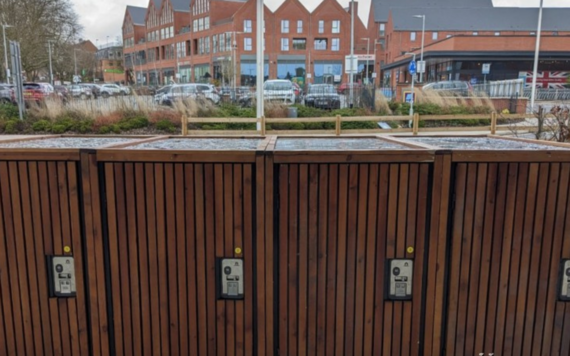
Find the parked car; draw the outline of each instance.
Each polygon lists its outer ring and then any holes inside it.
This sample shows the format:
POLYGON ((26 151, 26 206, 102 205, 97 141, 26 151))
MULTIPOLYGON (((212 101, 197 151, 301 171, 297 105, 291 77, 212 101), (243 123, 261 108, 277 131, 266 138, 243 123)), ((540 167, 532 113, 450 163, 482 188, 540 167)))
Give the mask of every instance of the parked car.
POLYGON ((25 82, 23 85, 23 90, 24 100, 27 101, 40 102, 48 98, 57 98, 64 99, 62 95, 56 92, 52 85, 48 83, 25 82))
POLYGON ((264 94, 264 100, 271 101, 277 101, 282 102, 288 104, 294 104, 296 99, 293 83, 289 80, 267 80, 264 84, 263 90, 264 94))
POLYGON ((62 85, 56 85, 55 84, 54 89, 59 95, 60 93, 62 97, 67 98, 68 98, 69 94, 68 88, 62 85))
POLYGON ((429 83, 423 86, 422 90, 426 91, 430 90, 439 91, 447 91, 451 94, 455 94, 459 95, 466 96, 471 92, 472 88, 471 84, 466 81, 442 81, 438 82, 429 83))
POLYGON ((99 85, 91 83, 82 83, 77 85, 90 89, 91 92, 93 97, 96 98, 100 96, 101 96, 101 88, 99 85))
POLYGON ((100 86, 100 94, 102 97, 106 97, 118 95, 126 95, 124 89, 115 84, 104 84, 100 86))
POLYGON ((162 105, 172 105, 174 102, 188 98, 197 100, 200 99, 205 99, 217 105, 220 101, 220 96, 213 85, 205 84, 172 84, 174 85, 169 85, 158 90, 154 98, 155 102, 162 105))
POLYGON ((123 95, 127 95, 131 94, 131 91, 129 87, 128 86, 120 85, 119 84, 120 91, 121 89, 121 94, 123 95))
POLYGON ((341 101, 340 96, 335 90, 334 86, 330 84, 315 84, 309 86, 308 93, 305 97, 305 105, 324 109, 340 109, 341 105, 341 101))
POLYGON ((87 99, 92 97, 92 93, 91 89, 87 86, 83 85, 72 85, 70 88, 70 92, 72 97, 76 98, 87 99))
POLYGON ((354 90, 361 90, 363 89, 363 85, 360 83, 341 83, 343 84, 339 85, 337 90, 338 92, 338 94, 347 94, 350 92, 350 88, 352 87, 354 92, 354 90))
POLYGON ((1 83, 0 86, 0 104, 14 103, 14 91, 13 86, 14 85, 1 83))

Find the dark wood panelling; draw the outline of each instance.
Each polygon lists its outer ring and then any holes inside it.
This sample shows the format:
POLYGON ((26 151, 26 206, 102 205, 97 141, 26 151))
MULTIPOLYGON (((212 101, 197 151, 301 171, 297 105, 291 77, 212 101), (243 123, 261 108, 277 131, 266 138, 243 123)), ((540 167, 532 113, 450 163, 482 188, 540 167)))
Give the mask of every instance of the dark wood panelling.
POLYGON ((1 299, 0 344, 0 355, 89 355, 89 344, 86 299, 84 284, 82 235, 80 217, 80 192, 77 162, 53 161, 0 161, 0 168, 0 234, 0 295, 1 299), (75 258, 77 294, 76 298, 49 298, 46 264, 46 255, 64 254, 64 246, 69 246, 75 258))
POLYGON ((558 264, 561 258, 570 256, 570 245, 564 239, 567 222, 570 218, 568 181, 570 174, 570 163, 456 163, 454 167, 454 185, 455 207, 451 213, 452 224, 449 274, 447 333, 445 353, 455 355, 471 355, 493 353, 497 355, 568 355, 568 331, 563 319, 568 318, 568 305, 556 301, 558 264))
POLYGON ((278 182, 276 194, 279 202, 278 231, 278 276, 279 283, 277 312, 279 316, 277 348, 280 355, 403 355, 418 354, 421 346, 423 271, 429 200, 431 167, 424 163, 388 164, 278 164, 278 182), (384 271, 387 258, 411 258, 415 259, 414 276, 414 300, 405 302, 384 301, 384 271), (411 254, 407 252, 408 246, 417 249, 411 254))
POLYGON ((117 163, 104 163, 110 261, 110 269, 114 277, 111 292, 113 307, 116 351, 118 355, 251 355, 254 351, 254 236, 255 168, 254 164, 172 163, 117 163), (215 257, 234 257, 236 247, 241 247, 245 265, 245 300, 228 301, 216 300, 215 257))

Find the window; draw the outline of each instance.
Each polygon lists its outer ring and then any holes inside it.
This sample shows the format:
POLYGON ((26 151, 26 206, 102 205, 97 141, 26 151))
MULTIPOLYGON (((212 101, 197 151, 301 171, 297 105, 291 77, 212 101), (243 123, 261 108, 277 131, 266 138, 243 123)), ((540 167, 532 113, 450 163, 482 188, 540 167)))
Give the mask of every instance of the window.
POLYGON ((340 39, 338 38, 333 38, 332 41, 331 46, 331 50, 334 51, 339 51, 340 49, 340 39))
POLYGON ((385 36, 385 25, 386 24, 382 23, 379 26, 379 36, 381 37, 385 36))
POLYGON ((453 36, 448 34, 446 37, 447 38, 449 38, 453 36))
POLYGON ((385 45, 385 39, 380 39, 378 42, 379 46, 380 44, 381 49, 384 49, 385 45))
POLYGON ((281 50, 284 51, 289 51, 289 39, 287 38, 282 38, 281 41, 281 50))
POLYGON ((432 35, 432 40, 437 40, 438 38, 438 32, 433 32, 432 35))
POLYGON ((219 50, 220 52, 224 52, 226 51, 225 44, 225 33, 223 33, 219 35, 219 50))
POLYGON ((536 34, 536 32, 530 32, 531 37, 532 36, 535 36, 536 34))
POLYGON ((412 41, 416 41, 416 32, 410 32, 410 40, 412 41))
POLYGON ((297 23, 297 33, 302 33, 303 31, 303 22, 302 20, 298 20, 297 23))
POLYGON ((217 53, 218 49, 218 36, 214 35, 213 37, 212 35, 212 53, 217 53))
POLYGON ((322 20, 321 19, 318 23, 318 33, 324 33, 324 21, 322 20))
POLYGON ((244 50, 247 51, 252 51, 252 38, 244 38, 244 50))
POLYGON ((340 20, 333 20, 332 23, 332 33, 340 33, 340 20))
POLYGON ((204 22, 204 29, 207 30, 210 28, 210 19, 209 17, 205 17, 204 22))
POLYGON ((495 32, 494 35, 496 36, 500 36, 500 32, 495 32))
POLYGON ((293 45, 292 43, 293 50, 306 50, 306 39, 304 38, 294 38, 293 41, 293 45))
POLYGON ((244 20, 244 33, 252 33, 252 20, 244 20))
POLYGON ((197 32, 198 30, 198 20, 196 19, 194 20, 193 21, 193 28, 192 30, 193 32, 197 32))
POLYGON ((473 36, 478 36, 478 32, 476 31, 474 31, 473 34, 473 36))
POLYGON ((210 37, 206 37, 205 40, 205 53, 208 54, 210 53, 210 37))
POLYGON ((287 20, 282 20, 281 23, 281 33, 289 33, 289 21, 287 20))
POLYGON ((174 37, 174 28, 172 25, 170 28, 170 38, 174 37))
POLYGON ((325 38, 316 38, 314 41, 314 49, 317 50, 326 50, 327 48, 327 39, 325 38))
POLYGON ((161 29, 160 32, 160 38, 163 39, 165 38, 164 29, 161 29))
POLYGON ((231 50, 232 46, 232 40, 231 33, 227 33, 226 36, 226 50, 229 51, 231 50))
POLYGON ((553 31, 552 34, 554 36, 558 36, 559 35, 558 31, 553 31))

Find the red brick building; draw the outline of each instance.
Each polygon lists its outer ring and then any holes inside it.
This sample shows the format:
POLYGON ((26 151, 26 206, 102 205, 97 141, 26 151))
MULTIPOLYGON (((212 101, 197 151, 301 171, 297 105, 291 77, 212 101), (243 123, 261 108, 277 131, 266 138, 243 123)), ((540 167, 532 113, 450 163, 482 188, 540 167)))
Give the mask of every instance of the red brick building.
MULTIPOLYGON (((220 85, 232 83, 235 76, 237 85, 254 85, 256 78, 255 60, 256 50, 256 0, 151 0, 147 8, 127 7, 123 24, 124 60, 129 83, 162 84, 173 81, 180 82, 214 82, 220 85)), ((309 12, 299 0, 287 0, 274 12, 265 7, 265 78, 288 78, 301 84, 326 82, 339 83, 348 81, 348 75, 344 73, 345 58, 350 52, 350 29, 351 17, 349 9, 345 9, 335 0, 324 0, 314 11, 309 12)), ((376 33, 372 10, 366 25, 355 16, 355 54, 359 55, 359 73, 355 80, 366 82, 374 71, 374 41, 376 33)), ((359 3, 355 2, 356 15, 359 3)))
MULTIPOLYGON (((412 57, 405 52, 414 52, 419 60, 421 52, 422 20, 418 15, 425 15, 424 48, 423 55, 426 62, 426 72, 424 76, 424 82, 447 80, 467 80, 478 83, 488 80, 514 79, 531 74, 533 66, 538 14, 538 8, 508 8, 494 7, 492 0, 436 0, 428 4, 421 0, 373 0, 377 34, 379 46, 377 60, 377 65, 381 67, 382 85, 391 87, 410 82, 411 78, 407 68, 412 57), (481 67, 485 63, 491 64, 490 73, 484 78, 481 67)), ((559 76, 566 76, 570 85, 570 28, 567 20, 570 16, 570 8, 545 8, 543 14, 542 31, 538 74, 545 77, 553 73, 559 76)), ((544 87, 555 85, 544 82, 544 87)))

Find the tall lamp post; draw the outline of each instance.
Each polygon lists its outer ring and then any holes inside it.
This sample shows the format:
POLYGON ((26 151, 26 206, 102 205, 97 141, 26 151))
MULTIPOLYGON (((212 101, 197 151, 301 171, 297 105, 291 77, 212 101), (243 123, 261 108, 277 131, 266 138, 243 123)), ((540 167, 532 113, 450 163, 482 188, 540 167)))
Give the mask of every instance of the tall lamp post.
POLYGON ((350 6, 351 12, 351 33, 350 56, 350 66, 351 66, 349 74, 349 86, 350 102, 349 107, 352 108, 354 103, 354 70, 353 66, 354 58, 354 0, 351 0, 351 8, 350 6))
POLYGON ((53 42, 52 40, 48 40, 48 44, 49 62, 49 69, 50 79, 50 83, 53 87, 54 83, 52 66, 52 58, 51 43, 53 42))
MULTIPOLYGON (((264 115, 263 89, 264 81, 264 0, 256 0, 257 8, 256 44, 257 80, 256 86, 257 92, 257 119, 261 120, 264 115)), ((262 131, 261 122, 257 122, 257 131, 262 131)))
POLYGON ((531 93, 531 99, 530 108, 532 113, 534 109, 536 90, 537 73, 538 67, 538 63, 540 47, 541 32, 541 28, 543 7, 543 0, 540 0, 540 4, 538 18, 538 22, 537 29, 535 53, 534 60, 533 73, 531 93))
MULTIPOLYGON (((422 19, 422 32, 420 56, 420 61, 422 62, 422 66, 423 66, 423 55, 424 49, 425 29, 425 15, 414 15, 413 17, 422 19)), ((423 72, 425 71, 425 67, 423 67, 418 66, 418 69, 420 69, 420 83, 423 83, 423 72)))
MULTIPOLYGON (((411 96, 410 108, 409 113, 410 116, 413 116, 414 112, 413 108, 414 104, 415 95, 414 88, 415 77, 415 73, 410 73, 412 78, 411 91, 412 91, 411 96)), ((412 61, 415 62, 416 60, 416 55, 417 54, 413 53, 406 52, 405 55, 412 55, 413 57, 412 61)))
POLYGON ((236 95, 236 87, 237 75, 236 70, 237 72, 236 53, 237 45, 236 38, 236 34, 241 34, 244 32, 233 31, 229 33, 233 34, 232 35, 232 58, 233 86, 233 90, 232 99, 234 99, 235 101, 236 95))
POLYGON ((2 26, 3 35, 4 49, 5 65, 6 81, 9 84, 10 74, 8 63, 7 48, 6 40, 5 29, 8 28, 12 27, 14 26, 8 25, 4 23, 4 24, 0 25, 2 26))
POLYGON ((370 50, 369 46, 370 42, 370 38, 360 38, 362 39, 366 39, 367 41, 367 55, 366 66, 367 74, 366 72, 367 83, 369 86, 370 82, 370 78, 369 58, 370 50))

